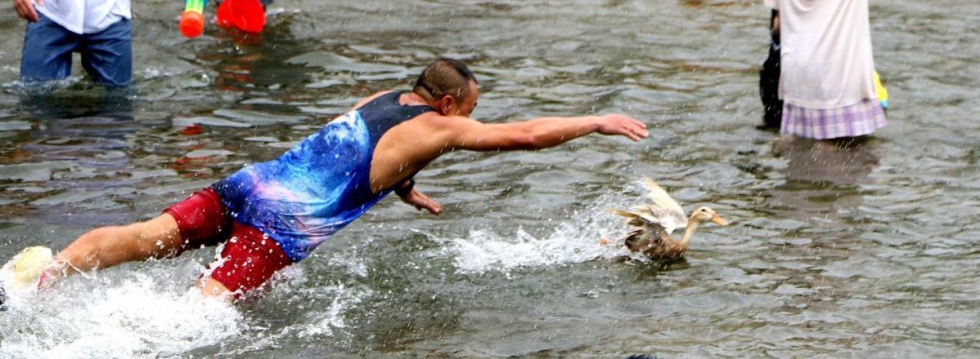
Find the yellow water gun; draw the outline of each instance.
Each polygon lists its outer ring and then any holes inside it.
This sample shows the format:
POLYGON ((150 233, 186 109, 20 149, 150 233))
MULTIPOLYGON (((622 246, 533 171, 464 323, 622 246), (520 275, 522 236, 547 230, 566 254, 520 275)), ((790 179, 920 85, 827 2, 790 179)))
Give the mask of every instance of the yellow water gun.
POLYGON ((888 105, 888 93, 886 89, 882 84, 878 72, 874 71, 873 75, 874 79, 874 83, 876 94, 880 103, 883 109, 887 109, 888 105))

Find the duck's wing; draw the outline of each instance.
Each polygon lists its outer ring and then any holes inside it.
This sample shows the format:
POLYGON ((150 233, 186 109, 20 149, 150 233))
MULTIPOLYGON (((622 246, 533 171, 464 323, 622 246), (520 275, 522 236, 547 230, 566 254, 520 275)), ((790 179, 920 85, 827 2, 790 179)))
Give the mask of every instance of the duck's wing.
POLYGON ((609 212, 626 218, 630 220, 628 223, 634 226, 638 226, 642 227, 651 224, 655 224, 659 225, 659 220, 646 211, 634 208, 635 210, 609 209, 609 212))
POLYGON ((635 206, 633 209, 639 212, 649 212, 650 216, 663 227, 667 234, 672 233, 675 228, 687 227, 688 219, 680 205, 660 186, 656 182, 649 178, 645 177, 643 182, 649 191, 647 197, 651 200, 651 204, 635 206))
POLYGON ((652 215, 649 211, 639 210, 632 211, 619 209, 609 209, 610 212, 629 219, 629 224, 637 227, 641 227, 644 230, 659 235, 662 233, 666 232, 666 228, 662 224, 660 219, 652 215))

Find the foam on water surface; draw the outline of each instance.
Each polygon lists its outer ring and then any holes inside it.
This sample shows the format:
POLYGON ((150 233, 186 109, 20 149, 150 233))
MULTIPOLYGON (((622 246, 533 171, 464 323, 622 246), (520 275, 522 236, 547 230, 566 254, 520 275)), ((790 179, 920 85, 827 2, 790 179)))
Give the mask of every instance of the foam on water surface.
POLYGON ((618 240, 625 232, 626 227, 621 219, 605 212, 605 208, 622 207, 634 199, 630 196, 615 194, 600 198, 586 210, 575 213, 565 220, 558 221, 552 233, 542 238, 538 238, 518 227, 512 234, 485 228, 471 230, 466 238, 436 239, 445 244, 441 250, 442 254, 455 257, 455 268, 462 274, 476 274, 492 271, 508 272, 516 268, 580 263, 602 258, 610 259, 630 254, 618 240), (607 245, 600 244, 600 238, 613 239, 607 245))
POLYGON ((238 335, 245 327, 240 313, 231 305, 223 301, 203 298, 196 289, 176 289, 144 273, 132 273, 119 280, 96 275, 88 278, 81 276, 66 279, 49 289, 24 296, 22 300, 9 302, 7 311, 0 315, 0 357, 31 358, 61 358, 70 357, 117 358, 154 357, 176 355, 193 349, 217 344, 226 339, 238 335))
POLYGON ((290 267, 278 274, 267 290, 240 303, 232 304, 222 300, 203 297, 193 284, 204 268, 198 261, 177 259, 127 265, 63 279, 47 290, 25 294, 7 303, 5 311, 0 312, 0 358, 138 358, 183 357, 197 353, 215 353, 235 355, 264 351, 301 338, 334 336, 337 329, 345 328, 344 314, 373 293, 369 289, 337 285, 309 286, 303 270, 297 266, 290 267), (298 301, 311 301, 314 309, 297 312, 289 310, 298 301), (285 316, 287 323, 284 327, 270 330, 263 323, 269 320, 280 321, 285 316))

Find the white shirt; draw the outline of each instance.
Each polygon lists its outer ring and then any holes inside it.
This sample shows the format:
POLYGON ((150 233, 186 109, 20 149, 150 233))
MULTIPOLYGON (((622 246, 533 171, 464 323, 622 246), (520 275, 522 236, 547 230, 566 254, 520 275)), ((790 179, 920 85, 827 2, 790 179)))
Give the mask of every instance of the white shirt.
POLYGON ((873 77, 874 69, 867 0, 764 0, 766 5, 779 11, 780 22, 781 56, 780 97, 785 101, 794 105, 814 109, 833 109, 854 105, 866 99, 876 99, 873 77))
POLYGON ((34 5, 37 11, 68 30, 77 34, 86 34, 97 33, 107 28, 122 19, 131 19, 131 7, 130 0, 45 0, 42 5, 34 5))

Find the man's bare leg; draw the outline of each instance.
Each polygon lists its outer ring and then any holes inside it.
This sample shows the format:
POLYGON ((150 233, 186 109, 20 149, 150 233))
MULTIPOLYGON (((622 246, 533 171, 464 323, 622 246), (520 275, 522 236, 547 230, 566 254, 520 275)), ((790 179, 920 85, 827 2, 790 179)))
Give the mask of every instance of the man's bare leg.
POLYGON ((207 298, 219 298, 224 299, 230 301, 234 298, 230 290, 221 283, 214 279, 209 277, 210 278, 206 278, 201 282, 200 287, 202 295, 207 298))
POLYGON ((101 227, 84 234, 55 256, 55 262, 64 268, 54 275, 66 275, 82 271, 89 271, 99 268, 106 268, 132 261, 140 261, 152 258, 161 258, 175 255, 180 252, 182 241, 176 221, 170 214, 165 213, 148 221, 122 226, 101 227))
MULTIPOLYGON (((78 238, 56 256, 55 261, 64 267, 62 273, 66 275, 77 272, 110 267, 127 262, 172 256, 180 252, 182 241, 176 221, 170 214, 165 213, 149 221, 131 224, 126 226, 113 226, 98 228, 87 233, 78 238)), ((233 298, 230 291, 222 283, 207 277, 200 284, 202 294, 206 297, 233 298)))

